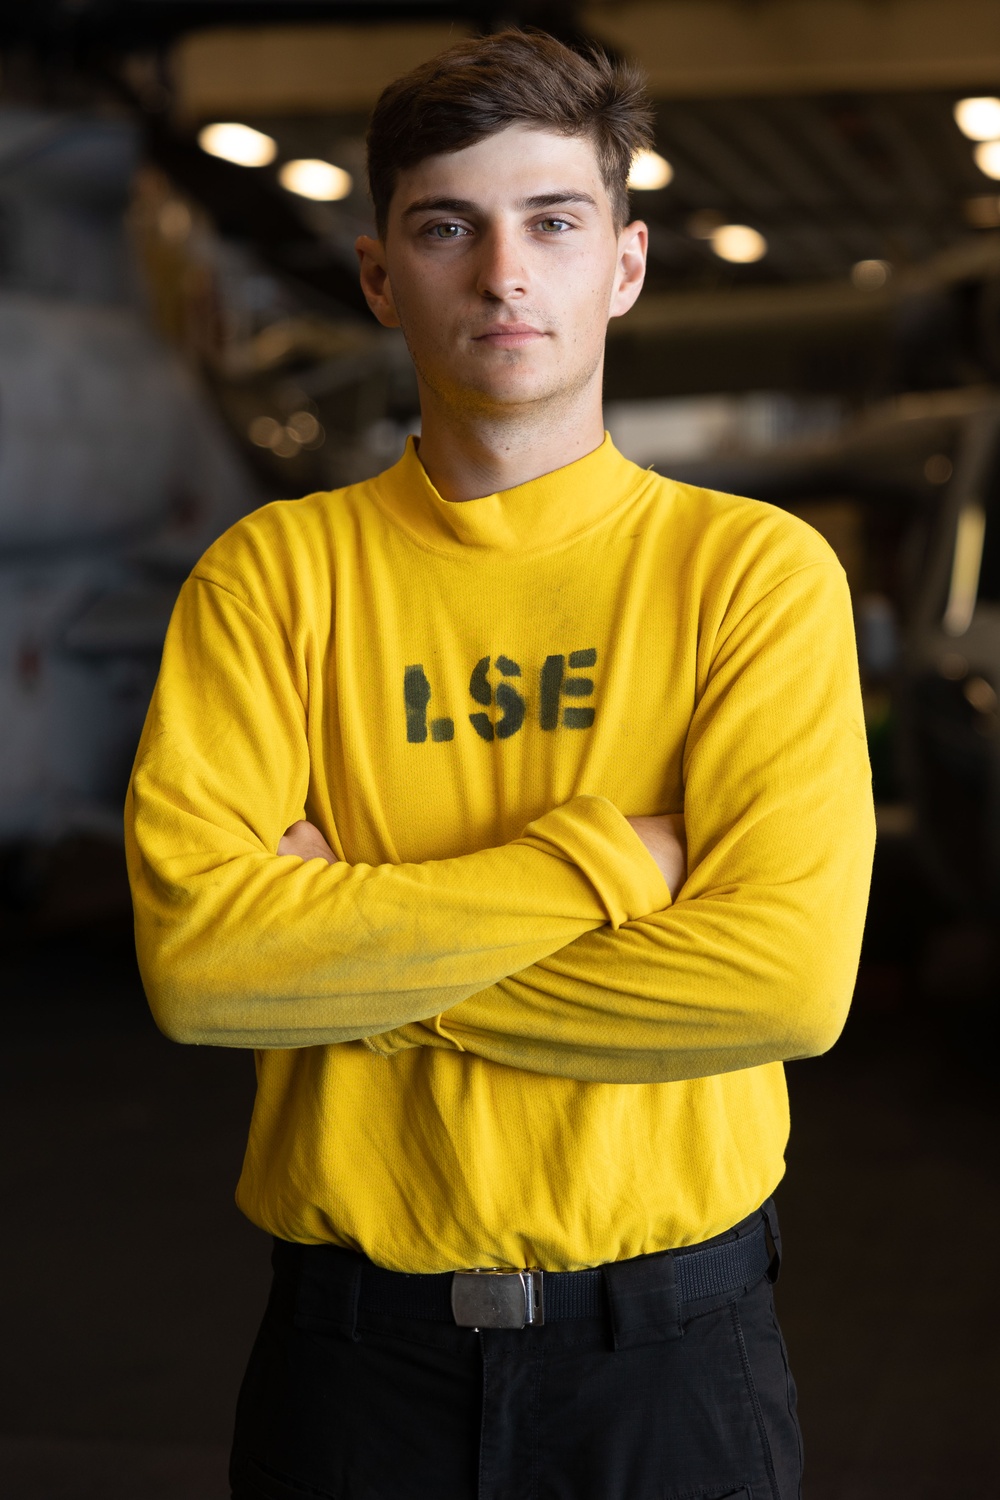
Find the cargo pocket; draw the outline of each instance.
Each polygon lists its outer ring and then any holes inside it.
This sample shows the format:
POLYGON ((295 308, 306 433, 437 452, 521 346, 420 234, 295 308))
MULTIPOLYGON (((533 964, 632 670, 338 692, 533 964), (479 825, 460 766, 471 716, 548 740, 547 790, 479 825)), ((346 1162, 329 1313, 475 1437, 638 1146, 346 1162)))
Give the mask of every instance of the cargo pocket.
POLYGON ((765 1279, 732 1305, 733 1323, 739 1343, 747 1391, 751 1401, 766 1469, 768 1500, 800 1500, 802 1465, 801 1438, 794 1401, 794 1387, 788 1367, 783 1342, 774 1313, 771 1285, 765 1279))

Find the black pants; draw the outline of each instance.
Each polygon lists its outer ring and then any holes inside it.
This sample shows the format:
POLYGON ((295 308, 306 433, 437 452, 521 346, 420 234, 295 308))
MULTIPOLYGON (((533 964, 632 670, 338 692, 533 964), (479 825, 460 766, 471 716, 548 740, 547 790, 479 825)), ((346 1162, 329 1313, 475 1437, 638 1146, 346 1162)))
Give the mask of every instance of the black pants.
MULTIPOLYGON (((800 1495, 801 1443, 795 1412, 795 1390, 774 1312, 770 1275, 748 1288, 687 1303, 660 1317, 655 1295, 632 1299, 640 1314, 624 1332, 607 1313, 523 1328, 474 1331, 447 1323, 364 1311, 358 1306, 359 1256, 334 1248, 275 1244, 273 1290, 239 1398, 231 1472, 233 1500, 562 1500, 795 1500, 800 1495)), ((620 1263, 642 1277, 661 1256, 620 1263)), ((733 1239, 759 1222, 759 1213, 717 1240, 733 1239)))

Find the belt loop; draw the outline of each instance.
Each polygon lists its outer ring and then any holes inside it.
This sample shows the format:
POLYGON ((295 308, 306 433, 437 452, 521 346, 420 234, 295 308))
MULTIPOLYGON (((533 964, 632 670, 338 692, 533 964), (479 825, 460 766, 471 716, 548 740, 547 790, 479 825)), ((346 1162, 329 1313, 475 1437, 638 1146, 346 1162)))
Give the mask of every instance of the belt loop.
POLYGON ((683 1333, 672 1252, 664 1252, 643 1258, 607 1264, 602 1268, 609 1305, 614 1346, 616 1350, 678 1339, 683 1333))
POLYGON ((780 1273, 781 1257, 781 1237, 776 1208, 773 1198, 769 1198, 761 1207, 761 1212, 764 1218, 765 1224, 767 1245, 771 1258, 767 1273, 768 1279, 772 1284, 776 1282, 780 1273))

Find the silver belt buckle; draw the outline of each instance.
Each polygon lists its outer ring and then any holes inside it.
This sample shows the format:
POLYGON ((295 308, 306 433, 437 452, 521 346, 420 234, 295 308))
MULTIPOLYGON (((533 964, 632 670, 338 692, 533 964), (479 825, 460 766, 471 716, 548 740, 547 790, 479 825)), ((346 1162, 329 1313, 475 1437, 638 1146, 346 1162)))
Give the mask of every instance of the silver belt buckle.
POLYGON ((544 1323, 543 1292, 542 1288, 543 1274, 540 1270, 507 1271, 475 1270, 453 1273, 450 1303, 456 1325, 475 1329, 488 1328, 516 1329, 544 1323))

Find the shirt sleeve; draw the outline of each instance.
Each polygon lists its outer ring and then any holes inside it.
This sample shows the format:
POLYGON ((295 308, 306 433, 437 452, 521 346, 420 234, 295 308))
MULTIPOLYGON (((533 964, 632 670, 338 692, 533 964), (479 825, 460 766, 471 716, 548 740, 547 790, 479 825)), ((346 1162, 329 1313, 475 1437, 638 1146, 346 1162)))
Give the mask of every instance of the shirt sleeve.
MULTIPOLYGON (((536 819, 509 844, 446 860, 376 865, 307 861, 275 853, 284 829, 307 813, 309 780, 306 698, 309 683, 276 626, 219 583, 193 576, 183 588, 168 632, 160 673, 137 755, 126 806, 126 839, 140 969, 154 1016, 162 1030, 179 1041, 266 1048, 350 1041, 439 1013, 561 949, 592 927, 621 924, 670 900, 656 864, 612 804, 602 797, 580 796, 536 819)), ((336 830, 322 830, 336 847, 336 830)))
POLYGON ((369 1045, 386 1053, 412 1044, 455 1048, 522 1069, 590 1081, 655 1082, 701 1077, 821 1052, 834 1043, 845 1020, 856 976, 874 847, 874 814, 850 601, 843 571, 832 561, 806 565, 776 586, 719 638, 707 681, 692 718, 684 758, 684 805, 689 875, 674 905, 620 926, 592 931, 431 1021, 370 1039, 369 1045))

